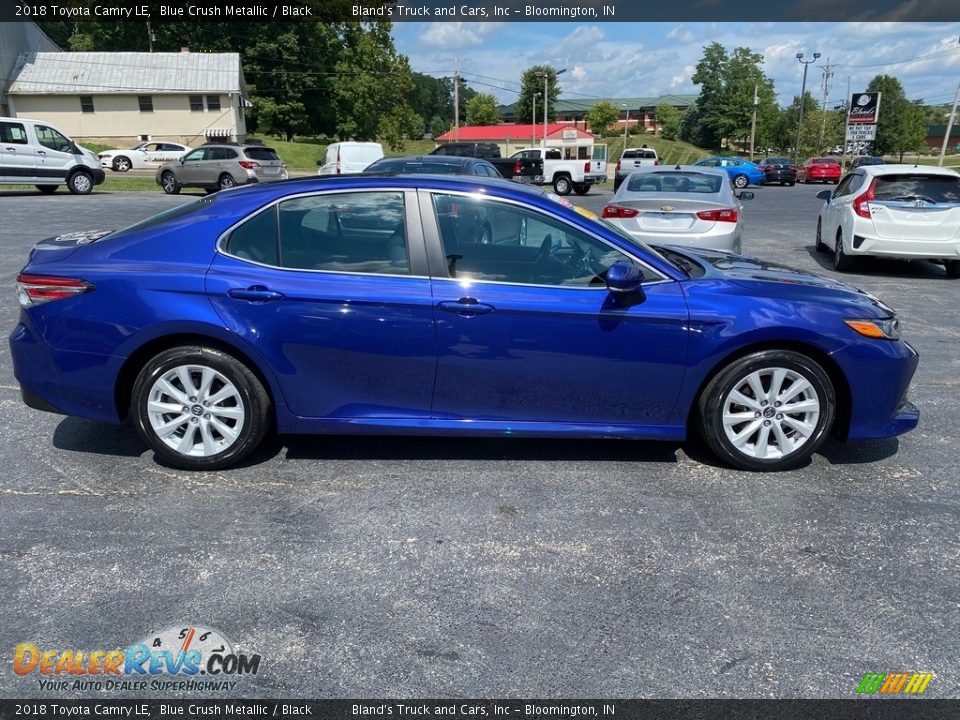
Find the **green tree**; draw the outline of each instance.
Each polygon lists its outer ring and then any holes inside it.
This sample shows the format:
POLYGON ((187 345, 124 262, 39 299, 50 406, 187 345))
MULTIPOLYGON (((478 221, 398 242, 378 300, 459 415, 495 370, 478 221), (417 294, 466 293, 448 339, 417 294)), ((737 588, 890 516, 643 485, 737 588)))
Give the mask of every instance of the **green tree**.
POLYGON ((681 115, 678 109, 669 103, 659 103, 655 109, 655 116, 657 124, 660 126, 660 133, 663 138, 669 140, 675 140, 680 135, 681 115))
POLYGON ((897 78, 889 75, 876 75, 868 85, 867 92, 881 92, 880 110, 874 147, 878 154, 897 154, 901 162, 905 152, 919 150, 926 136, 926 125, 923 111, 919 105, 908 100, 901 84, 897 78))
POLYGON ((561 91, 558 84, 558 76, 555 68, 548 65, 535 65, 524 71, 521 76, 521 91, 515 106, 515 115, 517 122, 522 123, 532 122, 538 123, 543 121, 543 107, 544 73, 547 77, 548 104, 547 115, 550 122, 556 120, 555 104, 559 97, 561 91), (537 118, 532 118, 533 106, 533 98, 538 92, 540 96, 537 101, 537 118))
POLYGON ((620 113, 616 106, 606 100, 601 100, 586 111, 586 120, 589 127, 593 133, 602 135, 612 123, 619 119, 620 113))
POLYGON ((780 114, 778 135, 780 139, 777 145, 785 151, 791 147, 793 157, 798 163, 802 163, 808 157, 819 154, 824 150, 820 146, 821 116, 817 103, 809 91, 804 94, 803 103, 803 117, 799 149, 795 148, 797 137, 797 133, 801 100, 799 96, 794 96, 792 104, 784 109, 780 114))
POLYGON ((434 138, 446 132, 451 126, 449 121, 442 117, 438 116, 434 116, 431 120, 430 125, 430 131, 434 138))
POLYGON ((500 118, 497 99, 494 95, 483 93, 478 93, 468 101, 466 109, 466 124, 471 125, 487 126, 498 124, 500 118))

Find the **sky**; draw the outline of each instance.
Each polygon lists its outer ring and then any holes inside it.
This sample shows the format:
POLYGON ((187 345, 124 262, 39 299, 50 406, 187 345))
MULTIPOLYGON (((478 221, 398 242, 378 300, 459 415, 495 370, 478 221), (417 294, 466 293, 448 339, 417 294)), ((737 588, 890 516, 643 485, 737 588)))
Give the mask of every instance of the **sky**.
POLYGON ((704 47, 715 40, 729 49, 744 46, 764 56, 764 72, 773 79, 780 104, 786 106, 800 93, 803 70, 795 55, 801 52, 810 60, 814 52, 822 53, 816 64, 809 65, 806 89, 822 100, 822 64, 834 65, 828 104, 835 107, 845 97, 848 75, 852 91, 864 90, 873 76, 883 73, 899 77, 909 99, 923 99, 926 104, 952 103, 960 78, 960 23, 880 23, 876 22, 760 23, 423 23, 401 22, 393 24, 393 35, 398 50, 409 57, 412 70, 437 77, 452 76, 455 62, 472 89, 493 94, 504 104, 517 100, 521 72, 532 65, 544 63, 567 70, 560 78, 561 95, 566 99, 651 96, 665 94, 699 94, 691 79, 704 47))

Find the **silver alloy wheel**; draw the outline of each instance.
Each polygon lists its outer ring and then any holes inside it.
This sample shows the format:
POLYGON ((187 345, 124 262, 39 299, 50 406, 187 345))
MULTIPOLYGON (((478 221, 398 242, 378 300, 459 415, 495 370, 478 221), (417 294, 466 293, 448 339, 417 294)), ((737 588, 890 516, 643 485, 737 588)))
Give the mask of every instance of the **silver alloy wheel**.
POLYGON ((749 182, 746 176, 742 175, 737 175, 734 180, 734 185, 738 188, 743 188, 748 186, 749 182))
POLYGON ((816 430, 821 410, 820 400, 814 387, 804 376, 796 371, 779 367, 771 367, 754 371, 736 383, 723 400, 723 426, 726 437, 736 450, 746 456, 762 460, 784 458, 795 452, 809 440, 816 430))
POLYGON ((179 454, 195 457, 209 457, 223 452, 232 446, 240 437, 245 417, 245 409, 238 388, 221 373, 204 365, 182 365, 169 370, 156 380, 149 390, 147 412, 151 428, 158 438, 179 454))
POLYGON ((161 176, 161 181, 164 191, 170 194, 175 190, 177 183, 175 176, 171 172, 166 172, 161 176))
POLYGON ((114 160, 113 169, 118 172, 126 172, 130 170, 132 165, 130 160, 127 158, 122 156, 114 160))
POLYGON ((86 173, 80 172, 73 176, 71 183, 72 186, 78 193, 83 194, 89 192, 92 187, 92 182, 89 176, 86 173))
POLYGON ((236 183, 232 176, 228 175, 223 175, 219 181, 219 189, 227 189, 235 187, 236 183))

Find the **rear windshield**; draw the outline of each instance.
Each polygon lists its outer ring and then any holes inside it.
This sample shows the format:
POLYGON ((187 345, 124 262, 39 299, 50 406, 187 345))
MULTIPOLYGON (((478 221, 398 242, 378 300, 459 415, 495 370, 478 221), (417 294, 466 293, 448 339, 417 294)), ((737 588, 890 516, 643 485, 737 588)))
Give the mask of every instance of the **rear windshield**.
POLYGON ((668 173, 652 173, 632 174, 629 179, 627 189, 632 192, 655 192, 711 194, 718 193, 725 178, 719 175, 691 172, 672 172, 668 173))
POLYGON ((816 158, 812 161, 817 164, 839 164, 837 160, 833 158, 816 158))
POLYGON ((657 155, 654 150, 644 149, 639 149, 637 150, 628 150, 624 151, 623 156, 626 159, 636 158, 647 159, 656 159, 657 155))
POLYGON ((419 173, 442 174, 457 174, 462 172, 463 163, 449 162, 442 162, 427 160, 419 162, 400 160, 389 160, 387 161, 379 161, 369 166, 364 172, 371 173, 387 172, 394 173, 419 173))
POLYGON ((111 236, 147 228, 166 222, 188 216, 209 207, 216 199, 217 195, 211 195, 173 208, 147 218, 136 223, 111 233, 111 236))
POLYGON ((793 161, 789 158, 769 158, 764 161, 768 164, 787 165, 793 164, 793 161))
POLYGON ((874 191, 874 197, 879 200, 914 200, 921 199, 938 203, 949 202, 953 203, 960 202, 960 177, 954 177, 942 175, 927 175, 919 174, 902 174, 877 176, 874 191))
POLYGON ((275 161, 280 160, 279 156, 272 148, 264 147, 254 147, 244 149, 245 154, 249 159, 261 161, 275 161))

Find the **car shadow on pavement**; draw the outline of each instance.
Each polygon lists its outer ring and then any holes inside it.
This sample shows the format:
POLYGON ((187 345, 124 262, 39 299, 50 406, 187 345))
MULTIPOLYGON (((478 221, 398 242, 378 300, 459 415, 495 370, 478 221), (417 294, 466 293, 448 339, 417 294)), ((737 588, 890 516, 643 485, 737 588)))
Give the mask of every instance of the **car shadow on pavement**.
MULTIPOLYGON (((920 279, 925 278, 947 280, 944 267, 938 264, 924 260, 907 261, 873 257, 862 257, 856 259, 856 265, 853 272, 839 273, 841 279, 856 284, 856 277, 860 275, 895 278, 911 279, 916 278, 920 279)), ((806 250, 818 265, 824 270, 835 272, 833 265, 833 254, 826 252, 817 252, 814 244, 806 245, 806 250)))
POLYGON ((860 441, 845 443, 837 441, 828 441, 819 449, 818 454, 828 461, 831 465, 852 465, 878 462, 889 458, 897 454, 899 447, 899 441, 897 437, 872 440, 860 441))
POLYGON ((148 449, 131 423, 127 422, 120 425, 114 425, 73 417, 66 417, 58 424, 53 435, 53 446, 60 450, 124 457, 139 457, 148 449))
POLYGON ((312 435, 308 436, 286 436, 280 439, 286 449, 286 459, 384 460, 433 459, 444 460, 579 461, 586 460, 620 462, 657 462, 676 463, 678 450, 682 444, 672 442, 521 438, 470 438, 403 436, 345 436, 312 435))

